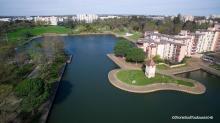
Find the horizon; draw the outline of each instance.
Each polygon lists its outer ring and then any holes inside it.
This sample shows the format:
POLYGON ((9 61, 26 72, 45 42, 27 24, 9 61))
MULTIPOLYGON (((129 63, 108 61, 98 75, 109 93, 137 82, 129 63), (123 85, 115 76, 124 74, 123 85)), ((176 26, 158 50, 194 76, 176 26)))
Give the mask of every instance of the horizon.
MULTIPOLYGON (((178 14, 179 14, 183 16, 190 16, 192 15, 179 13, 175 15, 151 15, 135 14, 103 14, 87 13, 80 13, 78 14, 66 14, 54 15, 56 14, 52 15, 0 15, 0 17, 35 17, 40 16, 38 17, 42 17, 46 16, 45 17, 53 16, 57 17, 55 16, 73 16, 85 14, 88 15, 94 14, 98 16, 158 16, 167 17, 174 16, 178 16, 178 14)), ((212 15, 219 15, 217 14, 212 14, 208 15, 193 15, 191 16, 198 17, 206 17, 212 15)))
POLYGON ((119 0, 113 0, 109 1, 105 0, 92 0, 94 1, 88 0, 63 0, 65 1, 57 0, 46 0, 48 1, 40 0, 31 0, 33 1, 25 0, 20 0, 18 4, 16 0, 0 0, 0 16, 37 16, 42 15, 40 16, 59 15, 73 15, 87 13, 87 14, 110 15, 156 15, 171 16, 179 14, 184 15, 202 16, 215 15, 220 15, 220 0, 214 0, 211 1, 207 0, 193 0, 195 1, 187 0, 165 0, 167 1, 159 0, 154 1, 148 0, 139 0, 135 1, 119 0))

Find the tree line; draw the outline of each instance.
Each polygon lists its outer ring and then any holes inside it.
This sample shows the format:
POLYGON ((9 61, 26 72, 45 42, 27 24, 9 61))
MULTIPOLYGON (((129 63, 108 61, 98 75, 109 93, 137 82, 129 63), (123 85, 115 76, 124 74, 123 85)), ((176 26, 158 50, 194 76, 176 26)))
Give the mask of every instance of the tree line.
POLYGON ((151 31, 158 30, 160 33, 173 35, 179 33, 181 29, 186 30, 193 32, 197 30, 198 29, 206 29, 210 26, 214 26, 212 24, 208 23, 209 22, 200 24, 195 22, 196 21, 189 21, 183 22, 181 19, 181 15, 176 16, 172 19, 169 17, 165 17, 164 20, 155 20, 147 18, 143 16, 134 16, 117 18, 102 20, 97 20, 92 23, 88 23, 70 20, 59 24, 73 29, 75 29, 79 32, 100 32, 104 31, 123 32, 132 32, 136 31, 142 33, 146 31, 151 31))

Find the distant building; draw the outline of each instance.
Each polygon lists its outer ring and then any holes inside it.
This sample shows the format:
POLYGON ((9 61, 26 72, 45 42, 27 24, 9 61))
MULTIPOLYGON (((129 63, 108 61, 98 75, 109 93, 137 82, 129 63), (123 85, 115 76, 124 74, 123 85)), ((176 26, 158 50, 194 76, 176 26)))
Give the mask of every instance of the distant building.
POLYGON ((36 22, 41 21, 41 22, 45 22, 46 25, 57 25, 58 21, 58 18, 54 16, 36 16, 38 17, 34 17, 34 21, 36 22))
POLYGON ((210 18, 214 19, 219 18, 220 18, 220 15, 210 15, 210 18))
POLYGON ((76 16, 76 20, 88 23, 91 23, 98 19, 98 16, 94 14, 79 14, 76 16))
POLYGON ((10 22, 11 19, 9 18, 0 18, 0 21, 6 22, 10 22))
POLYGON ((157 20, 164 20, 165 18, 165 16, 161 16, 157 15, 159 16, 155 15, 153 16, 147 16, 145 17, 150 19, 157 20))
POLYGON ((182 15, 181 18, 181 20, 185 22, 188 21, 194 21, 194 16, 190 15, 182 15))
POLYGON ((24 21, 32 21, 33 19, 33 17, 21 16, 17 17, 12 17, 12 21, 17 21, 15 20, 24 21))
POLYGON ((155 77, 156 67, 156 66, 155 62, 151 59, 152 60, 148 60, 145 65, 145 74, 147 78, 151 78, 155 77))
POLYGON ((99 19, 104 20, 108 19, 121 18, 118 16, 100 16, 99 19))
POLYGON ((60 16, 58 17, 57 18, 58 23, 59 22, 63 22, 69 18, 66 16, 60 16))

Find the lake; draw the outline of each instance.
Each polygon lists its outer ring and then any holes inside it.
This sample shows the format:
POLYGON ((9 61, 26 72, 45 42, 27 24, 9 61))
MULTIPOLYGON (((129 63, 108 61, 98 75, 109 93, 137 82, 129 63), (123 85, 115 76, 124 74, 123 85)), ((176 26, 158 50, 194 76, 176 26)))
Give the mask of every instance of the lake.
POLYGON ((126 92, 112 86, 108 80, 108 72, 114 69, 119 68, 105 55, 113 52, 113 48, 117 40, 117 38, 111 35, 90 35, 86 36, 68 36, 64 37, 65 49, 68 53, 73 54, 73 61, 68 65, 57 93, 55 101, 48 119, 48 123, 173 123, 179 122, 186 123, 206 123, 210 122, 215 123, 219 123, 220 119, 220 78, 207 73, 203 71, 197 71, 176 75, 178 76, 190 78, 200 81, 207 87, 207 92, 202 95, 193 95, 181 92, 173 91, 161 91, 145 94, 137 94, 126 92), (171 116, 182 116, 186 115, 188 116, 192 115, 197 116, 214 116, 214 120, 172 120, 171 116))

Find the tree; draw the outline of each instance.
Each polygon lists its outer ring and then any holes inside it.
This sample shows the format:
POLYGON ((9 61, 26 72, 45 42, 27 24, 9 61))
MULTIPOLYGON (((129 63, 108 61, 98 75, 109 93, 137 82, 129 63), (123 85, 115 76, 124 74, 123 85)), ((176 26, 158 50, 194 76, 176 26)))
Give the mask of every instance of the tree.
POLYGON ((145 58, 145 55, 143 50, 139 48, 135 48, 137 47, 133 48, 130 48, 127 53, 126 58, 127 61, 136 62, 136 63, 139 62, 143 62, 145 58))
POLYGON ((34 36, 32 32, 28 31, 24 33, 24 37, 27 38, 33 37, 34 36))
POLYGON ((190 30, 188 31, 194 32, 196 29, 196 24, 193 20, 193 22, 189 21, 186 21, 183 25, 183 29, 186 30, 190 30))
POLYGON ((60 54, 63 50, 64 48, 64 44, 63 39, 62 37, 52 36, 46 36, 45 38, 44 36, 43 45, 42 43, 43 52, 46 58, 46 61, 49 62, 54 61, 56 57, 60 55, 60 54))
POLYGON ((155 22, 153 21, 147 21, 147 22, 144 26, 143 32, 144 31, 152 31, 156 30, 157 27, 155 22))
POLYGON ((129 42, 125 40, 119 40, 116 44, 114 48, 114 53, 116 56, 120 56, 125 57, 127 55, 127 51, 132 47, 132 44, 129 42))

